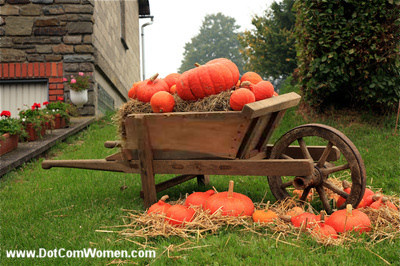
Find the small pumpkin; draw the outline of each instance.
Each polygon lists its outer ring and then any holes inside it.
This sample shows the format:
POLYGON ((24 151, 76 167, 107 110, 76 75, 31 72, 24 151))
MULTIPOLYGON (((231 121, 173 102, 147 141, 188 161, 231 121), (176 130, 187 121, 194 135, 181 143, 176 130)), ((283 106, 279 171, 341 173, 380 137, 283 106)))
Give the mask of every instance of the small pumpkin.
POLYGON ((166 219, 170 224, 175 225, 183 225, 187 222, 189 222, 193 219, 195 212, 192 208, 189 208, 183 205, 177 204, 178 205, 174 205, 169 208, 168 209, 166 213, 166 219))
POLYGON ((233 110, 238 111, 242 110, 245 104, 251 103, 255 101, 255 98, 254 93, 247 89, 241 88, 239 88, 239 89, 232 92, 230 99, 230 106, 233 110))
POLYGON ((279 96, 279 94, 275 91, 274 90, 273 96, 279 96))
POLYGON ((338 233, 342 233, 348 231, 356 231, 361 233, 364 232, 369 232, 371 229, 371 222, 368 216, 364 213, 358 210, 352 208, 352 204, 347 204, 345 209, 339 210, 332 213, 330 217, 326 220, 326 224, 332 226, 338 233))
POLYGON ((170 90, 172 86, 176 84, 176 80, 180 77, 181 74, 177 73, 172 73, 168 75, 164 78, 164 80, 168 85, 168 86, 170 90))
POLYGON ((157 92, 151 97, 150 104, 154 113, 161 113, 172 112, 175 105, 175 101, 173 96, 168 92, 164 91, 161 91, 157 92))
POLYGON ((257 101, 266 99, 272 97, 274 93, 274 88, 271 82, 267 81, 261 81, 256 84, 253 84, 252 89, 253 92, 255 96, 255 100, 257 101))
POLYGON ((147 212, 148 214, 153 213, 163 214, 165 215, 167 211, 171 206, 171 205, 165 202, 169 197, 168 195, 164 195, 158 202, 154 204, 149 208, 147 212))
POLYGON ((329 238, 337 239, 338 235, 335 229, 331 226, 326 224, 325 221, 325 212, 322 211, 320 215, 321 219, 320 223, 317 223, 315 227, 312 229, 311 234, 314 238, 320 239, 324 239, 329 238))
MULTIPOLYGON (((363 208, 367 206, 368 206, 366 200, 367 202, 367 197, 374 194, 375 193, 371 190, 367 188, 366 188, 362 199, 357 207, 358 208, 363 208)), ((346 193, 350 194, 351 190, 351 185, 348 181, 344 180, 343 179, 342 184, 343 188, 346 193)), ((340 196, 337 201, 336 204, 336 205, 338 208, 346 202, 346 199, 340 196)))
POLYGON ((296 227, 302 227, 309 228, 313 227, 316 223, 320 221, 320 216, 318 216, 314 214, 307 212, 305 212, 296 216, 291 217, 290 222, 296 227))
POLYGON ((169 90, 168 84, 163 80, 161 79, 157 79, 158 75, 159 74, 156 74, 149 79, 142 82, 137 86, 136 91, 136 95, 138 100, 144 102, 150 102, 152 96, 156 93, 160 91, 164 91, 168 92, 169 90))
POLYGON ((174 86, 173 84, 170 88, 170 93, 172 94, 176 94, 176 83, 174 86))
POLYGON ((209 197, 206 201, 204 210, 209 210, 212 215, 220 209, 223 216, 251 216, 254 211, 254 205, 251 199, 246 196, 242 194, 233 192, 234 182, 231 180, 229 183, 229 188, 227 192, 223 192, 217 193, 209 197))
POLYGON ((274 220, 278 218, 278 215, 273 211, 268 209, 269 205, 269 201, 267 204, 267 207, 263 210, 255 210, 253 214, 252 213, 252 218, 254 222, 263 223, 270 223, 276 221, 274 220))
POLYGON ((252 84, 256 84, 262 81, 263 80, 261 76, 258 74, 254 72, 249 71, 242 75, 241 80, 240 78, 241 83, 248 81, 252 83, 252 84))
POLYGON ((369 206, 374 209, 379 209, 383 207, 387 207, 389 208, 397 211, 398 210, 396 206, 391 202, 389 200, 387 197, 379 196, 379 198, 373 198, 373 200, 376 200, 369 206))
POLYGON ((130 90, 128 92, 128 97, 131 99, 136 99, 136 92, 137 88, 141 82, 142 81, 137 81, 139 82, 135 82, 132 86, 130 90))
POLYGON ((195 192, 191 194, 186 198, 184 206, 200 206, 202 207, 205 206, 205 203, 207 199, 211 196, 215 194, 215 191, 213 190, 209 190, 205 192, 195 192))

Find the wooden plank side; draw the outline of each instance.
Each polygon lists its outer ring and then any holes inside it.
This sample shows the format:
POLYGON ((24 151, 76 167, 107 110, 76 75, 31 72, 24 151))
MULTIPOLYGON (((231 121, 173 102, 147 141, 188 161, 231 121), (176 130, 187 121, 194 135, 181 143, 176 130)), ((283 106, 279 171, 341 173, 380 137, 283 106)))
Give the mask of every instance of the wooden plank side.
POLYGON ((303 159, 292 160, 277 159, 273 160, 164 160, 154 161, 154 171, 158 174, 183 174, 228 175, 243 175, 258 176, 277 175, 300 176, 306 176, 311 174, 313 169, 313 163, 311 160, 303 159))
POLYGON ((137 164, 133 164, 133 165, 128 162, 120 161, 108 161, 104 159, 90 159, 86 160, 46 160, 42 162, 42 169, 49 169, 53 167, 57 167, 74 168, 79 169, 98 170, 118 172, 133 173, 139 173, 139 168, 137 164))
MULTIPOLYGON (((222 113, 205 113, 199 114, 189 113, 186 115, 160 115, 162 116, 153 115, 149 116, 145 115, 149 132, 150 140, 153 151, 158 150, 162 155, 162 151, 168 152, 177 151, 195 154, 203 154, 207 157, 235 158, 235 157, 250 122, 242 116, 240 112, 224 112, 224 116, 222 113)), ((135 119, 139 119, 143 115, 129 116, 126 120, 127 141, 124 147, 132 150, 137 149, 137 141, 135 142, 134 137, 137 133, 134 127, 130 126, 131 130, 129 130, 129 126, 135 119)), ((164 156, 160 157, 154 152, 154 159, 166 158, 164 156)), ((169 159, 174 159, 177 157, 172 157, 169 159)))
POLYGON ((243 115, 251 119, 253 118, 262 116, 266 114, 283 110, 296 106, 300 102, 301 96, 294 92, 290 93, 284 94, 263 100, 255 102, 245 105, 242 111, 243 115))
POLYGON ((256 149, 260 151, 266 149, 266 145, 267 145, 270 138, 282 119, 286 111, 286 109, 271 114, 271 119, 269 120, 267 125, 264 130, 262 135, 261 135, 259 140, 256 146, 256 149))

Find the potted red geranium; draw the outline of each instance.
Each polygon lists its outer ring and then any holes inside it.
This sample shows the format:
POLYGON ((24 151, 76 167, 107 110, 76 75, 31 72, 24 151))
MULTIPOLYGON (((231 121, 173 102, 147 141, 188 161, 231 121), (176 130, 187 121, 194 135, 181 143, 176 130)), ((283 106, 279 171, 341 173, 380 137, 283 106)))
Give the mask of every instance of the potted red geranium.
POLYGON ((19 113, 20 118, 23 124, 28 135, 27 140, 28 141, 34 141, 44 136, 46 131, 46 121, 47 119, 47 122, 49 117, 40 110, 42 104, 38 103, 34 103, 31 107, 31 109, 29 110, 24 110, 19 113))
POLYGON ((54 116, 54 120, 55 124, 54 129, 64 128, 69 124, 69 120, 70 116, 68 112, 69 107, 71 106, 68 104, 63 102, 63 98, 62 97, 58 97, 56 102, 46 103, 48 102, 46 102, 42 104, 46 106, 46 111, 54 116))
POLYGON ((19 119, 11 118, 11 113, 8 111, 2 111, 0 115, 0 156, 13 150, 18 147, 18 141, 20 136, 26 136, 26 133, 20 120, 19 119))

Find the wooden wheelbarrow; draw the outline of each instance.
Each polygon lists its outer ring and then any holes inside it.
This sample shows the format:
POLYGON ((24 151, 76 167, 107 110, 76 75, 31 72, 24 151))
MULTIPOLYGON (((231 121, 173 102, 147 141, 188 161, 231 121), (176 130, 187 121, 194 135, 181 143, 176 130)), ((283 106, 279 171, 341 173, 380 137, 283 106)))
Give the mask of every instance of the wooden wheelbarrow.
POLYGON ((132 114, 127 117, 124 123, 127 138, 125 142, 107 141, 105 147, 110 148, 119 147, 120 151, 104 159, 82 160, 45 160, 42 164, 42 168, 63 167, 133 173, 140 173, 142 188, 141 195, 144 199, 144 206, 148 207, 157 201, 156 193, 196 177, 200 183, 209 183, 208 175, 235 175, 268 176, 268 182, 273 195, 279 200, 289 197, 288 188, 292 187, 302 190, 301 200, 305 200, 311 189, 315 187, 324 208, 329 213, 333 210, 328 195, 334 193, 346 198, 348 203, 356 207, 363 197, 366 183, 366 174, 364 165, 358 150, 348 138, 336 129, 320 124, 308 124, 296 127, 285 134, 273 145, 268 144, 269 139, 288 108, 296 106, 302 98, 294 92, 248 104, 241 111, 217 112, 184 112, 157 114, 132 114), (329 176, 340 171, 350 171, 352 182, 351 192, 347 193, 330 181, 329 176), (173 174, 178 176, 159 184, 155 184, 155 174, 173 174), (310 138, 311 144, 323 142, 322 146, 306 145, 310 138))

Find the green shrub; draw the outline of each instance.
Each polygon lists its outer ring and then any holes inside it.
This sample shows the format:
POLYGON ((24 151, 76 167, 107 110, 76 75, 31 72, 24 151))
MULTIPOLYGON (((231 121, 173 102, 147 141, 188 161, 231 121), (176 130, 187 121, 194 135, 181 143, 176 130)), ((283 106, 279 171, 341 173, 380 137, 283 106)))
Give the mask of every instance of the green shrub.
POLYGON ((381 112, 393 110, 400 96, 400 0, 372 0, 368 1, 350 0, 304 0, 296 2, 295 7, 297 11, 296 30, 298 60, 299 66, 299 79, 306 102, 320 110, 331 105, 338 107, 349 107, 361 109, 371 109, 381 112))

